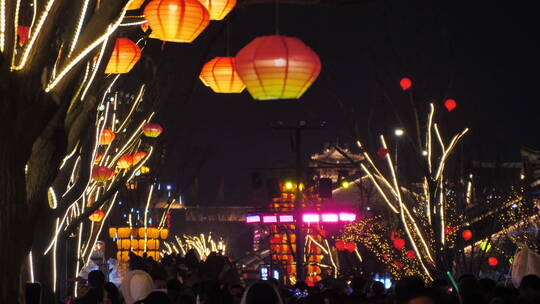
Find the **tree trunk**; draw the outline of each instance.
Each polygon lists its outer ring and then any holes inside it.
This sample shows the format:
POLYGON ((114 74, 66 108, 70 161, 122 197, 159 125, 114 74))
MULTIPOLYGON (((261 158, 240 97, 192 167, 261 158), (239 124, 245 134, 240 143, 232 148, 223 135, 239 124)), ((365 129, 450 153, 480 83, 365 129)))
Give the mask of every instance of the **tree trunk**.
POLYGON ((0 273, 0 303, 22 303, 22 283, 21 276, 25 260, 28 255, 32 237, 32 230, 29 226, 28 219, 29 212, 26 197, 24 169, 25 163, 23 153, 17 149, 17 143, 8 139, 2 138, 2 142, 0 146, 0 220, 0 266, 2 270, 0 273))

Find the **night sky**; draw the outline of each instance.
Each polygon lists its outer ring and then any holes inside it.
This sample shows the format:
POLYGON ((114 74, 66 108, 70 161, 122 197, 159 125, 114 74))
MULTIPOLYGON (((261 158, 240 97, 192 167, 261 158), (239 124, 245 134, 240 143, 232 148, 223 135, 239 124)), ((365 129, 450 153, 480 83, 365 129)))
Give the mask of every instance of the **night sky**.
POLYGON ((290 122, 301 120, 312 122, 327 121, 326 128, 306 133, 303 149, 306 156, 321 150, 325 143, 352 143, 349 128, 351 116, 356 120, 361 138, 372 151, 378 149, 373 138, 382 132, 390 132, 400 125, 396 112, 407 129, 412 117, 409 100, 399 87, 399 78, 407 76, 413 79, 415 101, 423 119, 429 100, 437 104, 438 116, 447 137, 465 127, 471 127, 471 132, 465 142, 469 159, 519 161, 519 148, 523 145, 540 149, 534 91, 538 82, 536 67, 538 50, 534 42, 538 36, 533 30, 533 8, 524 6, 499 6, 493 1, 373 1, 334 6, 279 5, 279 32, 283 35, 298 37, 318 53, 322 62, 322 72, 318 79, 300 100, 259 102, 252 100, 247 91, 240 94, 215 94, 196 79, 193 88, 188 85, 197 73, 199 61, 226 55, 228 39, 231 56, 256 37, 275 33, 274 5, 268 4, 249 5, 235 9, 229 20, 229 40, 224 23, 214 22, 192 45, 166 44, 160 55, 161 71, 172 75, 162 82, 167 86, 160 95, 158 116, 166 131, 161 139, 166 148, 162 178, 174 181, 187 171, 178 169, 182 159, 200 160, 203 151, 210 151, 198 178, 200 194, 198 201, 190 200, 187 204, 245 204, 251 201, 251 175, 253 168, 288 166, 293 161, 289 133, 273 130, 269 124, 279 120, 290 122), (444 98, 454 98, 458 105, 450 114, 441 106, 444 98), (218 186, 223 179, 225 184, 225 202, 217 198, 218 186), (338 98, 345 107, 340 108, 338 98))

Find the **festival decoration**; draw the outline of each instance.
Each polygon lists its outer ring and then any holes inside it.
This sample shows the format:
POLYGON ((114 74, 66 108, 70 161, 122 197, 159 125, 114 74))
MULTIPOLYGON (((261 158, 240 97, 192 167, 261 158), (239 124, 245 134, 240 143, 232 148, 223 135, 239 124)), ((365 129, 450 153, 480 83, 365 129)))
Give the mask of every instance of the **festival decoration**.
POLYGON ((346 244, 343 240, 339 240, 335 242, 335 247, 339 250, 337 251, 341 251, 345 250, 345 244, 346 244))
POLYGON ((146 0, 131 0, 128 4, 126 9, 129 10, 136 10, 140 8, 146 0))
POLYGON ((133 160, 133 156, 127 154, 125 155, 124 155, 119 159, 117 163, 117 167, 120 169, 128 169, 132 166, 134 162, 133 160))
POLYGON ((132 164, 135 165, 137 164, 146 157, 147 153, 148 152, 139 151, 141 152, 134 153, 132 157, 133 161, 132 164))
POLYGON ((101 222, 103 219, 105 215, 105 212, 99 209, 95 211, 89 216, 89 220, 93 222, 101 222))
POLYGON ((142 166, 140 169, 140 173, 143 174, 148 174, 150 172, 150 168, 147 166, 142 166))
POLYGON ((466 229, 468 230, 463 230, 462 232, 462 236, 465 241, 467 241, 472 238, 473 233, 471 232, 473 231, 466 229))
POLYGON ((92 170, 92 177, 95 181, 100 182, 105 182, 112 178, 113 174, 114 176, 114 171, 105 166, 94 166, 92 170))
POLYGON ((119 74, 128 73, 134 66, 139 60, 141 56, 141 50, 139 46, 135 43, 129 39, 125 38, 117 38, 116 42, 114 47, 109 61, 106 67, 105 72, 107 74, 119 74))
POLYGON ((24 26, 20 25, 17 27, 18 45, 22 47, 26 42, 28 38, 29 34, 29 28, 28 26, 24 26))
POLYGON ((350 242, 345 244, 345 249, 351 253, 356 249, 356 244, 352 242, 350 242))
POLYGON ((215 57, 215 58, 207 62, 203 67, 199 76, 200 80, 207 86, 217 93, 240 93, 246 88, 235 69, 234 64, 234 57, 215 57))
POLYGON ((400 80, 400 85, 403 91, 406 91, 410 89, 412 85, 412 83, 411 79, 405 77, 400 80))
POLYGON ((450 112, 456 108, 457 104, 455 100, 453 99, 447 99, 444 103, 444 105, 448 111, 449 112, 450 112))
POLYGON ((488 260, 488 264, 493 267, 497 265, 498 263, 498 259, 495 257, 489 257, 488 260))
POLYGON ((382 147, 378 149, 377 154, 380 158, 385 158, 386 156, 389 152, 389 150, 385 148, 382 147))
POLYGON ((393 246, 398 250, 402 250, 405 246, 405 240, 401 238, 395 238, 393 241, 393 246))
POLYGON ((236 0, 199 0, 204 7, 208 10, 209 14, 211 20, 221 20, 230 13, 230 11, 234 8, 236 4, 236 0))
POLYGON ((114 139, 115 139, 116 135, 114 132, 109 129, 103 129, 101 132, 99 139, 99 144, 102 145, 110 145, 114 139))
POLYGON ((320 60, 317 54, 310 48, 297 38, 275 35, 271 36, 264 36, 256 38, 240 50, 236 56, 235 65, 237 71, 247 88, 252 97, 257 100, 296 99, 300 98, 316 79, 320 72, 321 66, 320 60))
POLYGON ((159 39, 164 41, 175 42, 185 42, 190 43, 208 26, 210 19, 207 9, 197 0, 153 0, 148 3, 144 9, 144 15, 152 31, 150 37, 159 39))
POLYGON ((148 123, 143 126, 142 131, 146 137, 156 138, 157 137, 162 133, 163 129, 161 126, 161 125, 154 123, 148 123))
POLYGON ((414 250, 407 250, 406 253, 407 257, 412 260, 413 259, 414 259, 416 254, 414 250))

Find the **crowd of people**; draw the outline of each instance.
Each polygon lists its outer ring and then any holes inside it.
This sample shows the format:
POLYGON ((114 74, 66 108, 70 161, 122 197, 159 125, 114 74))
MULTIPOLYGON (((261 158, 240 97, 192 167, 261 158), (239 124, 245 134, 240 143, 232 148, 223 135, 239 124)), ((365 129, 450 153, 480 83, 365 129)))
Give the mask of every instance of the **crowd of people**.
POLYGON ((443 279, 436 280, 427 285, 418 277, 406 277, 396 282, 387 290, 381 282, 362 277, 357 277, 350 279, 325 279, 315 286, 309 286, 304 283, 298 283, 293 286, 284 286, 274 279, 252 282, 245 287, 233 264, 225 257, 218 254, 212 254, 204 261, 199 261, 194 252, 189 252, 185 257, 174 255, 166 256, 158 263, 150 258, 142 258, 132 254, 129 264, 129 270, 119 288, 111 283, 105 282, 105 275, 97 269, 88 274, 88 288, 85 294, 72 301, 71 304, 267 304, 433 304, 527 304, 540 303, 540 278, 535 275, 527 275, 521 281, 519 288, 498 284, 494 281, 486 278, 478 279, 471 275, 462 275, 454 287, 443 279))

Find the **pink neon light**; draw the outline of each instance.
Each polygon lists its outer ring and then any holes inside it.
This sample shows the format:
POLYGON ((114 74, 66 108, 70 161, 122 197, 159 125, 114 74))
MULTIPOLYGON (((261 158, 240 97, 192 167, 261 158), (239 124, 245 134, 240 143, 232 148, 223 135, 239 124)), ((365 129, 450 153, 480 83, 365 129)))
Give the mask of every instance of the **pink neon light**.
POLYGON ((303 218, 302 216, 303 222, 307 223, 318 222, 320 221, 320 217, 319 214, 303 214, 303 218))
POLYGON ((263 216, 263 222, 266 223, 276 223, 277 221, 277 216, 273 215, 266 215, 268 216, 263 216))
POLYGON ((249 223, 257 223, 261 222, 261 219, 259 215, 250 215, 246 217, 246 222, 249 223))
POLYGON ((340 213, 339 216, 340 221, 342 221, 351 222, 356 220, 356 214, 352 213, 340 213))
POLYGON ((322 214, 322 222, 338 222, 339 220, 338 214, 332 213, 328 213, 330 214, 322 214))
POLYGON ((289 223, 294 222, 294 219, 293 215, 280 215, 279 217, 279 221, 282 223, 289 223))

